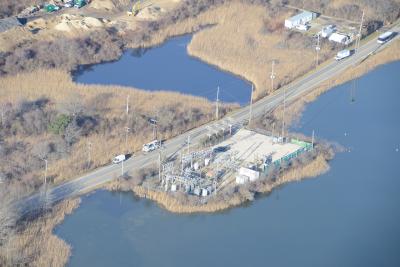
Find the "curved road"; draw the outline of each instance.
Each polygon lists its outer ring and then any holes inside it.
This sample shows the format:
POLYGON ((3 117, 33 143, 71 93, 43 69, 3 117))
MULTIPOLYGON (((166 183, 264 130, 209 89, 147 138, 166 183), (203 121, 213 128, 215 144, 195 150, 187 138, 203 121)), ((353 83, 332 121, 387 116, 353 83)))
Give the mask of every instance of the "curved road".
MULTIPOLYGON (((347 69, 356 64, 358 64, 377 51, 390 44, 390 42, 382 45, 378 44, 375 38, 361 45, 355 54, 348 58, 338 62, 333 60, 320 68, 282 88, 273 94, 265 97, 254 103, 252 113, 254 118, 280 105, 283 100, 283 92, 286 91, 286 101, 291 101, 307 92, 312 90, 323 82, 340 74, 347 69)), ((48 198, 53 201, 57 201, 81 194, 112 180, 122 174, 122 166, 119 164, 102 167, 92 172, 62 184, 52 187, 47 190, 48 198)), ((181 150, 185 145, 189 135, 191 144, 197 143, 213 129, 220 128, 229 125, 241 125, 249 120, 249 105, 231 113, 226 117, 220 120, 211 122, 198 128, 191 130, 165 142, 164 147, 162 151, 163 155, 171 156, 181 150)), ((157 150, 147 154, 142 153, 129 159, 123 163, 124 171, 130 171, 144 167, 158 161, 159 156, 157 150)), ((44 199, 43 194, 37 193, 20 202, 21 211, 26 212, 40 206, 41 201, 44 199)), ((398 32, 400 27, 396 26, 390 30, 398 32)), ((394 39, 399 38, 397 35, 394 39)))

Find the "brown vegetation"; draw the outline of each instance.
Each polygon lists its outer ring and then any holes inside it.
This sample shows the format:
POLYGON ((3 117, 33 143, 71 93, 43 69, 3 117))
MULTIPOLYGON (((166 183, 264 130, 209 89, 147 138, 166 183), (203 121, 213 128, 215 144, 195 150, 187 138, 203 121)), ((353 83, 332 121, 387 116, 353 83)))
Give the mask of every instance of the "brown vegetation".
MULTIPOLYGON (((193 39, 188 48, 189 53, 221 68, 242 76, 251 81, 255 84, 257 96, 265 95, 300 76, 315 66, 314 58, 315 40, 300 33, 284 30, 283 21, 290 14, 286 9, 282 9, 269 5, 265 6, 240 3, 233 3, 219 8, 207 13, 208 16, 215 16, 218 20, 217 24, 194 35, 193 39), (274 88, 271 88, 270 78, 271 66, 271 61, 275 61, 275 70, 276 76, 274 88)), ((321 52, 321 61, 332 56, 334 47, 324 41, 321 52)))
MULTIPOLYGON (((0 158, 5 164, 0 165, 0 176, 7 181, 17 180, 29 186, 37 186, 42 183, 45 158, 49 161, 48 179, 56 182, 73 177, 92 168, 109 163, 112 157, 122 152, 131 153, 141 149, 141 145, 152 140, 152 125, 147 121, 151 118, 158 118, 158 138, 165 139, 207 122, 213 118, 213 108, 211 103, 203 98, 188 96, 170 92, 147 92, 126 87, 81 85, 73 82, 67 73, 59 70, 43 70, 32 73, 28 73, 0 78, 1 96, 0 107, 1 111, 0 150, 0 158), (130 95, 130 112, 126 116, 126 97, 130 95), (90 152, 90 161, 88 163, 89 143, 91 143, 90 152), (131 128, 126 138, 126 127, 131 128)), ((233 106, 222 106, 222 112, 226 113, 233 106)))
POLYGON ((0 244, 0 266, 36 266, 40 267, 45 266, 57 266, 62 267, 66 264, 70 255, 70 246, 53 234, 54 227, 63 221, 64 217, 72 212, 80 203, 80 199, 75 199, 62 202, 54 207, 51 211, 41 215, 33 221, 22 221, 15 229, 15 233, 8 238, 6 242, 0 244))

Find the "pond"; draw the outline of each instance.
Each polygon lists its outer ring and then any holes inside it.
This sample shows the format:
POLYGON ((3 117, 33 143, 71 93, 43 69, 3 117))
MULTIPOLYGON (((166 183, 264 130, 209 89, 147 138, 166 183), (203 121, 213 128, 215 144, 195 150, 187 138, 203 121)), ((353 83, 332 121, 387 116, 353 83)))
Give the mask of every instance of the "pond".
POLYGON ((355 100, 351 103, 349 89, 352 83, 347 83, 332 89, 306 108, 299 125, 291 129, 309 135, 314 128, 317 138, 339 142, 346 148, 346 152, 339 153, 330 164, 330 171, 316 178, 286 185, 274 191, 269 195, 260 197, 249 205, 234 208, 221 213, 186 215, 173 214, 164 210, 149 200, 135 198, 130 194, 111 193, 106 191, 98 191, 83 198, 82 205, 55 230, 56 234, 73 246, 72 253, 68 266, 284 266, 400 266, 400 193, 400 135, 399 106, 400 61, 377 68, 359 79, 355 100))
POLYGON ((231 74, 220 70, 188 55, 186 48, 193 35, 185 35, 178 37, 172 38, 159 47, 144 49, 133 49, 126 51, 120 59, 116 61, 83 67, 75 76, 75 81, 79 83, 90 84, 117 85, 130 86, 150 91, 165 90, 179 92, 186 94, 204 97, 212 101, 216 101, 217 87, 220 86, 220 91, 219 100, 226 102, 234 102, 243 105, 250 102, 251 84, 231 74))

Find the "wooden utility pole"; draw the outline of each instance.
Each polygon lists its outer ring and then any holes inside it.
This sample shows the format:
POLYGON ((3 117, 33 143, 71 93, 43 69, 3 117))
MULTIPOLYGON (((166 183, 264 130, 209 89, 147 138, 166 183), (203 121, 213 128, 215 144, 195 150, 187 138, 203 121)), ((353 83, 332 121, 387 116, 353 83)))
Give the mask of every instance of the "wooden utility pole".
POLYGON ((318 67, 319 63, 319 52, 321 48, 320 45, 320 36, 318 33, 317 40, 317 45, 315 49, 316 49, 316 68, 318 67))
POLYGON ((275 74, 274 70, 275 60, 273 60, 272 63, 271 70, 272 68, 270 77, 271 81, 271 92, 273 92, 274 88, 274 84, 275 74))
POLYGON ((360 24, 359 29, 357 36, 355 47, 355 54, 358 51, 360 44, 362 33, 362 29, 364 18, 364 14, 365 14, 364 10, 363 10, 360 24))
POLYGON ((127 116, 129 112, 129 97, 131 96, 127 95, 126 102, 126 112, 127 116))

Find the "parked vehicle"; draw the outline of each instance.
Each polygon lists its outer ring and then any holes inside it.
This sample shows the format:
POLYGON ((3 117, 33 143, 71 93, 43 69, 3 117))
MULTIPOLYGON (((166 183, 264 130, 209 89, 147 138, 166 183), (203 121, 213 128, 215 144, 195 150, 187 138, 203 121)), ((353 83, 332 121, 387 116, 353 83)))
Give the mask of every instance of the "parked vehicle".
POLYGON ((61 8, 59 6, 51 4, 49 4, 45 6, 45 11, 49 13, 56 11, 57 11, 61 8))
POLYGON ((112 161, 113 164, 117 164, 122 162, 126 160, 126 155, 122 154, 117 156, 112 160, 112 161))
POLYGON ((160 141, 156 140, 155 140, 151 142, 143 145, 142 151, 145 152, 150 152, 159 148, 160 146, 160 141))
POLYGON ((351 51, 347 49, 341 51, 339 51, 335 57, 336 58, 334 59, 338 61, 348 57, 351 55, 351 51))
POLYGON ((395 36, 395 32, 386 32, 382 34, 378 37, 377 41, 380 45, 381 44, 385 43, 391 39, 395 36))
POLYGON ((76 8, 80 8, 86 5, 87 4, 85 0, 75 0, 74 3, 75 3, 74 6, 76 8))
POLYGON ((307 30, 311 27, 307 24, 300 24, 296 26, 296 30, 297 29, 301 31, 309 31, 307 30))
POLYGON ((65 2, 64 7, 70 8, 74 6, 74 0, 65 0, 67 1, 63 1, 65 2))

